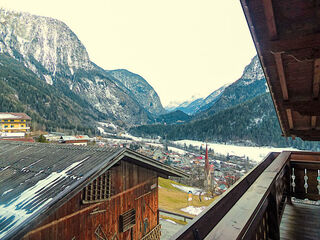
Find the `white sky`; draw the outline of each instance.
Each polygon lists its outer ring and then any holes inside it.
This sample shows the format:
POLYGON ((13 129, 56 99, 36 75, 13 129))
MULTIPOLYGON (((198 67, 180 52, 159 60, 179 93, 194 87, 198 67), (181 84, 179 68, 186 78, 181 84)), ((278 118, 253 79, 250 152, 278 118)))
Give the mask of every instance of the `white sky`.
POLYGON ((244 68, 256 53, 239 0, 89 0, 57 0, 53 1, 43 0, 0 0, 0 7, 33 13, 34 14, 56 18, 66 23, 76 34, 85 46, 92 61, 107 70, 122 68, 127 69, 142 76, 152 85, 159 95, 164 106, 174 102, 179 102, 190 99, 193 95, 205 97, 224 84, 237 80, 241 75, 244 68))

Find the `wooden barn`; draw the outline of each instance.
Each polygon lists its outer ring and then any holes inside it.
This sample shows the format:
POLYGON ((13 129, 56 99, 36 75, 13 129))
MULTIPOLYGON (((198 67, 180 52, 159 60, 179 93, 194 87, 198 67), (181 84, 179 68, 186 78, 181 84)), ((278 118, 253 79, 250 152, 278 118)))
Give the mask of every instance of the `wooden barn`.
POLYGON ((119 148, 102 148, 47 144, 0 141, 0 239, 23 239, 27 240, 36 239, 97 239, 101 240, 112 239, 160 239, 160 231, 158 205, 158 177, 174 176, 179 177, 186 176, 183 172, 168 166, 130 150, 119 148))

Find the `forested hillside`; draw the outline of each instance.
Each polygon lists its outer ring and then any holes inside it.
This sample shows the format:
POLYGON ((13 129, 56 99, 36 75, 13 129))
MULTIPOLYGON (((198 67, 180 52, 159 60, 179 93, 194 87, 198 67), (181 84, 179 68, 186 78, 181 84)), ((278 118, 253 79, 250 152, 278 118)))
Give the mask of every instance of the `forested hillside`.
POLYGON ((9 56, 0 53, 0 101, 1 111, 6 112, 24 112, 31 116, 34 124, 38 124, 37 128, 57 129, 59 126, 60 130, 64 128, 84 131, 88 132, 91 128, 88 123, 91 121, 100 119, 104 117, 104 115, 91 107, 86 101, 80 98, 72 92, 65 85, 65 94, 63 94, 54 87, 41 80, 32 72, 20 63, 9 56))
POLYGON ((239 143, 251 145, 285 147, 289 146, 304 149, 317 149, 318 145, 313 142, 304 142, 299 139, 294 140, 286 139, 281 136, 281 131, 271 98, 269 93, 265 93, 253 99, 232 108, 220 112, 208 118, 180 125, 148 125, 132 128, 130 130, 132 134, 145 137, 151 137, 160 136, 171 140, 188 139, 206 141, 212 141, 234 143, 239 143))

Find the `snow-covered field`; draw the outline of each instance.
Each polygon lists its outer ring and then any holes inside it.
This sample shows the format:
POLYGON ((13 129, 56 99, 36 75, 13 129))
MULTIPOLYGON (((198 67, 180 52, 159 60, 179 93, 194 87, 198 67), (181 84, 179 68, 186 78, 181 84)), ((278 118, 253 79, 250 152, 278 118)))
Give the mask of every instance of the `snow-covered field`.
POLYGON ((193 195, 199 195, 200 192, 204 192, 201 189, 197 188, 184 186, 180 185, 172 184, 173 187, 178 188, 178 189, 187 193, 190 191, 191 191, 193 195))
MULTIPOLYGON (((291 148, 283 148, 265 147, 243 146, 234 145, 230 144, 214 143, 208 143, 208 148, 213 149, 215 153, 226 155, 234 155, 242 157, 248 157, 252 161, 259 162, 265 158, 269 152, 280 152, 286 150, 293 151, 291 150, 297 151, 297 149, 291 148)), ((129 143, 133 141, 145 142, 146 144, 151 145, 157 147, 163 147, 158 138, 158 139, 149 139, 138 137, 133 136, 127 133, 125 133, 120 136, 133 140, 113 139, 109 139, 115 142, 125 142, 129 143)), ((192 140, 181 140, 172 142, 174 143, 181 146, 181 147, 192 145, 192 146, 205 148, 205 142, 198 141, 192 140)), ((178 148, 168 146, 168 149, 172 151, 181 154, 185 154, 189 152, 178 148)))
MULTIPOLYGON (((208 143, 208 148, 209 148, 213 149, 215 153, 217 153, 225 155, 229 154, 230 155, 234 155, 242 157, 243 156, 247 157, 251 160, 256 162, 260 162, 269 152, 280 152, 286 150, 293 150, 297 151, 297 149, 291 148, 283 148, 265 147, 261 147, 241 146, 224 144, 214 143, 208 143)), ((188 147, 190 145, 198 147, 203 146, 201 147, 205 148, 205 143, 200 141, 188 140, 178 140, 180 141, 176 141, 173 143, 183 146, 184 146, 185 143, 188 147)))
POLYGON ((206 207, 204 206, 200 207, 188 206, 188 207, 180 209, 182 211, 188 213, 192 215, 197 215, 201 213, 206 207))

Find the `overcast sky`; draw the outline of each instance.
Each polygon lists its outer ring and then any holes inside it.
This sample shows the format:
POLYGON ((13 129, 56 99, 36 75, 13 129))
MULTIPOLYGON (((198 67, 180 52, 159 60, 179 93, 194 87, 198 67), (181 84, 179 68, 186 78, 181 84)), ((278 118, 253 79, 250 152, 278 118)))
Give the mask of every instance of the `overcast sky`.
POLYGON ((241 75, 244 68, 256 53, 239 0, 89 0, 57 0, 53 1, 43 0, 0 0, 0 7, 33 13, 39 15, 52 17, 63 21, 73 30, 85 46, 92 61, 107 70, 125 68, 144 77, 153 87, 159 95, 163 105, 167 105, 171 102, 180 102, 190 99, 193 95, 204 97, 224 84, 237 80, 241 75))

